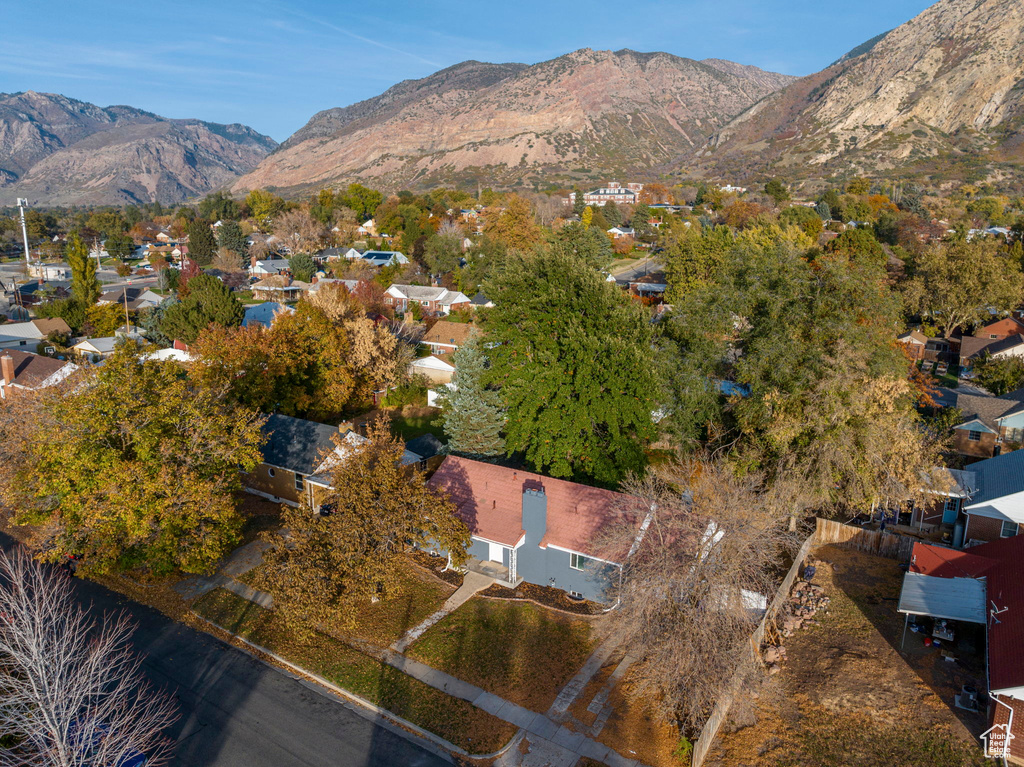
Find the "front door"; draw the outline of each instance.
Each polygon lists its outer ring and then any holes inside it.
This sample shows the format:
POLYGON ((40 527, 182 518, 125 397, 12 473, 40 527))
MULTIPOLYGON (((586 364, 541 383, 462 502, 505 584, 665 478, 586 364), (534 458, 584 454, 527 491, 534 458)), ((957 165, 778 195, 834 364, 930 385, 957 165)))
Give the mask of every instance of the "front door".
POLYGON ((501 544, 489 542, 489 552, 488 559, 499 564, 503 564, 503 554, 504 548, 501 544))

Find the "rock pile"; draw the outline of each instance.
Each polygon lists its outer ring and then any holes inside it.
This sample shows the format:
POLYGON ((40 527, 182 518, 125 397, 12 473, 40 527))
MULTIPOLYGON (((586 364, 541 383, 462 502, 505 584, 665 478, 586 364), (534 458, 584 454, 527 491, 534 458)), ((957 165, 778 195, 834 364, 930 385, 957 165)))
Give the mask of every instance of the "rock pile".
MULTIPOLYGON (((824 593, 823 587, 806 581, 798 581, 793 587, 789 598, 781 609, 779 619, 781 637, 790 637, 795 632, 806 626, 818 624, 814 618, 819 610, 826 610, 830 600, 824 593)), ((762 657, 770 675, 779 673, 781 664, 786 660, 786 649, 781 643, 777 645, 766 645, 762 651, 762 657)))

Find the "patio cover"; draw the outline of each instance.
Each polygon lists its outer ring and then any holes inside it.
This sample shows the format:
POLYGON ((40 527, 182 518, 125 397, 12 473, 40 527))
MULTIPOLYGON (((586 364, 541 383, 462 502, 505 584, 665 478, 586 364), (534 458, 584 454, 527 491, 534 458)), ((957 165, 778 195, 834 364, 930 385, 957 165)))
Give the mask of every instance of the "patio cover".
POLYGON ((902 613, 928 616, 936 618, 983 624, 987 622, 985 579, 961 577, 951 578, 931 576, 909 571, 904 578, 898 609, 902 613))

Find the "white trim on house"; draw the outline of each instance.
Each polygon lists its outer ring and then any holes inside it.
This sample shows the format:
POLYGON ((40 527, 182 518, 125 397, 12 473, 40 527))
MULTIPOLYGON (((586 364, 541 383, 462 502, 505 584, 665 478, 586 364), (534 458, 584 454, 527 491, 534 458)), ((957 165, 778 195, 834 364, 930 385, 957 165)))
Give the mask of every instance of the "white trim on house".
POLYGON ((593 560, 599 562, 621 568, 623 564, 612 561, 581 552, 573 550, 553 544, 549 543, 542 548, 550 548, 571 554, 575 554, 579 556, 584 557, 589 560, 593 560))

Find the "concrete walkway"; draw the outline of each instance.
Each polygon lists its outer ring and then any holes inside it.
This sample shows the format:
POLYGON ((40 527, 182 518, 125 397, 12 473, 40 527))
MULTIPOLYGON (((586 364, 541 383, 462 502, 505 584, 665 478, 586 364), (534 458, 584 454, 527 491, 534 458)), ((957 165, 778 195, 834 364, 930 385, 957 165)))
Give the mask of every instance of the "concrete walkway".
POLYGON ((225 588, 264 607, 272 607, 272 597, 269 593, 257 591, 234 579, 262 564, 263 553, 271 545, 261 540, 257 540, 238 548, 229 555, 214 576, 190 576, 172 586, 185 600, 201 597, 217 588, 225 588))
POLYGON ((609 747, 556 723, 546 714, 539 714, 432 667, 391 650, 381 650, 363 642, 353 643, 362 651, 416 679, 451 696, 465 700, 496 717, 519 727, 522 731, 517 737, 528 742, 529 752, 524 754, 517 744, 495 762, 496 767, 572 767, 582 755, 601 762, 611 767, 642 767, 638 761, 623 757, 609 747))
POLYGON ((390 647, 394 652, 402 653, 426 631, 445 617, 460 607, 477 593, 487 588, 494 583, 494 579, 486 575, 471 571, 466 573, 463 583, 445 602, 439 610, 429 616, 422 622, 408 631, 390 647))

